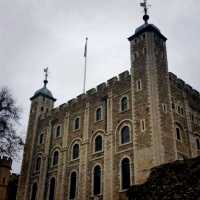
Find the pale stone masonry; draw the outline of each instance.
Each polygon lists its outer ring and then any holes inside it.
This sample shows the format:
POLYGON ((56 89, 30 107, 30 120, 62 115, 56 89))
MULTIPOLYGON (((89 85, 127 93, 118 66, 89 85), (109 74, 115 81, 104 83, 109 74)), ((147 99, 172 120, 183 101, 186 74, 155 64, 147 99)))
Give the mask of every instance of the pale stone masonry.
POLYGON ((200 93, 168 71, 168 67, 166 47, 166 38, 156 26, 147 23, 148 19, 144 18, 145 24, 136 29, 135 34, 129 38, 131 59, 131 72, 126 71, 98 86, 77 97, 58 107, 54 108, 55 99, 46 87, 48 80, 44 80, 44 87, 36 92, 31 99, 31 105, 28 128, 18 192, 18 200, 65 200, 69 199, 86 200, 92 199, 119 200, 127 199, 124 186, 142 183, 146 180, 152 167, 179 159, 194 157, 200 154, 200 93), (98 135, 102 138, 102 145, 100 151, 95 150, 98 135), (123 138, 122 134, 124 127, 128 128, 129 135, 123 138), (95 194, 96 180, 101 184, 97 195, 95 194), (73 150, 78 146, 78 156, 74 158, 73 150), (100 168, 97 179, 94 178, 94 170, 100 168), (121 164, 128 160, 128 166, 121 164), (131 179, 123 181, 125 176, 131 179), (58 158, 54 155, 58 152, 58 158))

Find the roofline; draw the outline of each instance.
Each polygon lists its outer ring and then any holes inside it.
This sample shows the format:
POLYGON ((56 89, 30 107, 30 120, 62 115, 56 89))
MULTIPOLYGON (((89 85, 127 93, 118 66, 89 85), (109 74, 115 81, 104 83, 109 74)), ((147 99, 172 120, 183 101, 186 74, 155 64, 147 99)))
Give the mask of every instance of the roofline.
POLYGON ((30 98, 31 101, 37 97, 40 96, 46 97, 54 101, 54 103, 57 99, 54 98, 44 94, 40 93, 39 93, 35 95, 30 98))
POLYGON ((137 32, 133 35, 128 38, 126 38, 130 41, 131 41, 135 38, 141 34, 145 32, 151 32, 151 31, 156 33, 157 34, 165 41, 168 39, 162 34, 161 33, 160 31, 159 31, 150 24, 148 25, 150 26, 145 27, 137 32))

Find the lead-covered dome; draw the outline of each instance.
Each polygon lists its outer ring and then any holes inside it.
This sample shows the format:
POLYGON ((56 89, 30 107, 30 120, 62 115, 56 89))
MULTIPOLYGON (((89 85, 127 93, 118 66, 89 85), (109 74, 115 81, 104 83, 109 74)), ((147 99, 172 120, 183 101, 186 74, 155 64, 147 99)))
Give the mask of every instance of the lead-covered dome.
POLYGON ((53 101, 57 101, 56 100, 53 96, 50 90, 46 88, 47 81, 44 81, 44 86, 40 89, 35 92, 33 96, 34 97, 29 98, 32 100, 37 97, 40 96, 46 97, 53 100, 53 101))

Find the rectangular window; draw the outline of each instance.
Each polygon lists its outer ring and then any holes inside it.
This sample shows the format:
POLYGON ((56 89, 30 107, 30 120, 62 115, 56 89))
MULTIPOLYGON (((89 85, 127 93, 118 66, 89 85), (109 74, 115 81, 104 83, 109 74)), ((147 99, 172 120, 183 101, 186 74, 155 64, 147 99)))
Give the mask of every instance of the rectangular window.
POLYGON ((167 113, 167 105, 166 104, 162 104, 162 106, 163 112, 167 113))
POLYGON ((140 124, 141 130, 143 133, 146 129, 146 126, 145 119, 141 119, 143 120, 140 120, 140 124))
POLYGON ((136 90, 137 92, 142 90, 142 81, 141 80, 137 80, 136 83, 136 90))

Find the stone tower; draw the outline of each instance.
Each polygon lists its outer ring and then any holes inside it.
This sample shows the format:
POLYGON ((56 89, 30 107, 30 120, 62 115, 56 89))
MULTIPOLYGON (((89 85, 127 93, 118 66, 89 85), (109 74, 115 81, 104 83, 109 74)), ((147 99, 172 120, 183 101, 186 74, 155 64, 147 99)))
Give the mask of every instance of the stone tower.
POLYGON ((32 162, 34 150, 34 146, 40 141, 37 140, 42 140, 42 139, 37 131, 38 121, 39 117, 41 114, 49 112, 54 107, 54 103, 56 100, 53 96, 51 92, 47 89, 47 69, 45 69, 46 74, 43 87, 35 92, 35 94, 30 98, 31 102, 31 105, 28 124, 27 135, 24 148, 24 152, 21 170, 21 175, 19 181, 19 185, 17 199, 20 200, 26 200, 30 198, 30 176, 32 168, 33 167, 32 162))
POLYGON ((11 167, 12 165, 12 161, 11 159, 6 157, 2 157, 1 159, 0 157, 0 200, 7 200, 7 190, 10 174, 11 167))
POLYGON ((163 163, 173 161, 176 157, 174 132, 173 121, 173 116, 171 110, 171 99, 167 60, 166 45, 166 38, 155 25, 148 23, 149 17, 147 14, 147 7, 146 2, 141 4, 145 9, 145 14, 143 18, 145 23, 136 29, 134 35, 128 38, 130 42, 132 85, 132 96, 134 135, 135 133, 134 142, 134 159, 135 171, 134 175, 136 184, 144 182, 149 174, 149 169, 155 166, 157 166, 163 163))

